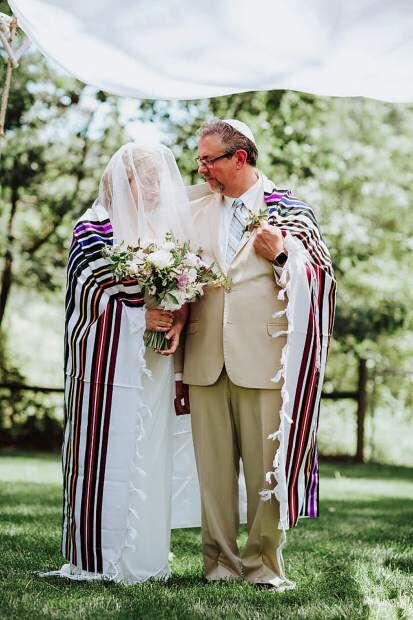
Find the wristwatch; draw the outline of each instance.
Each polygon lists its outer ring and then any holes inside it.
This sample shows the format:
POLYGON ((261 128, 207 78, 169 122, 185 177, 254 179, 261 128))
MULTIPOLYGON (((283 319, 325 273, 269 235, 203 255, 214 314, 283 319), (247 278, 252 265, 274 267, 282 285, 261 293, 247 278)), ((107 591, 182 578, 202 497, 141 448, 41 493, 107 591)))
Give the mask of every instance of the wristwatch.
POLYGON ((277 254, 274 260, 275 265, 278 266, 283 267, 288 257, 284 251, 281 251, 281 252, 277 254))

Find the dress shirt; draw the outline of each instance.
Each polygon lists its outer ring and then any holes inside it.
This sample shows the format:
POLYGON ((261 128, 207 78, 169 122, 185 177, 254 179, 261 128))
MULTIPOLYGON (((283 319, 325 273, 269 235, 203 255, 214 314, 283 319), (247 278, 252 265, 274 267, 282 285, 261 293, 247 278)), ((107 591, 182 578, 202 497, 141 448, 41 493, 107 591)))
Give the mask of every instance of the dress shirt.
POLYGON ((233 213, 233 203, 237 198, 243 202, 248 209, 252 211, 256 203, 261 185, 261 176, 260 174, 255 184, 250 187, 245 193, 238 197, 233 197, 224 195, 223 199, 221 221, 221 230, 220 234, 221 246, 221 253, 225 258, 228 242, 228 238, 229 230, 233 213))

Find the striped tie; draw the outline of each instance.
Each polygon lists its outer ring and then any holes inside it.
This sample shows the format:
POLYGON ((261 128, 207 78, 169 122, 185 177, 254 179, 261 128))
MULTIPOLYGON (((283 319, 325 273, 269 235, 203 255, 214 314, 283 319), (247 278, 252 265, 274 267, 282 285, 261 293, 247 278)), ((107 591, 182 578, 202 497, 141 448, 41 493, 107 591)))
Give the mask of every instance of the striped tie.
POLYGON ((228 237, 228 242, 226 254, 226 267, 228 269, 235 255, 246 227, 248 213, 249 213, 248 209, 241 199, 235 199, 232 205, 233 213, 230 225, 228 237))

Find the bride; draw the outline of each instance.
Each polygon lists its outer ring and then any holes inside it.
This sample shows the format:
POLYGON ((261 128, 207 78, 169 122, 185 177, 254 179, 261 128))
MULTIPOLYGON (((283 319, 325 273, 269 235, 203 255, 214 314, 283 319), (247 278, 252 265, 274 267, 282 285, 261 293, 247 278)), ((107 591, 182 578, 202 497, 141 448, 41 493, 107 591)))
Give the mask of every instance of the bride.
POLYGON ((168 562, 171 521, 171 480, 174 414, 172 410, 174 396, 172 355, 164 356, 144 348, 143 337, 145 328, 166 332, 170 343, 169 355, 176 350, 185 320, 185 309, 172 313, 157 309, 146 309, 140 290, 135 281, 116 281, 102 252, 105 245, 124 242, 133 245, 150 239, 161 242, 166 231, 172 230, 178 239, 190 239, 190 213, 182 179, 171 151, 162 144, 148 147, 130 143, 123 146, 114 154, 103 174, 97 200, 75 225, 69 257, 66 302, 65 363, 65 426, 63 448, 63 482, 64 486, 62 552, 68 563, 52 574, 78 579, 108 579, 130 584, 150 579, 167 579, 170 573, 168 562))

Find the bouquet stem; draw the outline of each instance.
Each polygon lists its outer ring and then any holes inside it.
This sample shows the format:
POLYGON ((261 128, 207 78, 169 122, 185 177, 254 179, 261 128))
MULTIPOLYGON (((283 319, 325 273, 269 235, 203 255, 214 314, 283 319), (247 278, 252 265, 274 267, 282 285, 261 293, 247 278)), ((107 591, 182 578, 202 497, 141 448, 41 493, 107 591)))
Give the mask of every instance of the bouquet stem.
POLYGON ((165 332, 158 332, 147 330, 145 330, 144 335, 144 343, 146 347, 155 350, 165 350, 169 348, 169 343, 166 337, 165 332))

